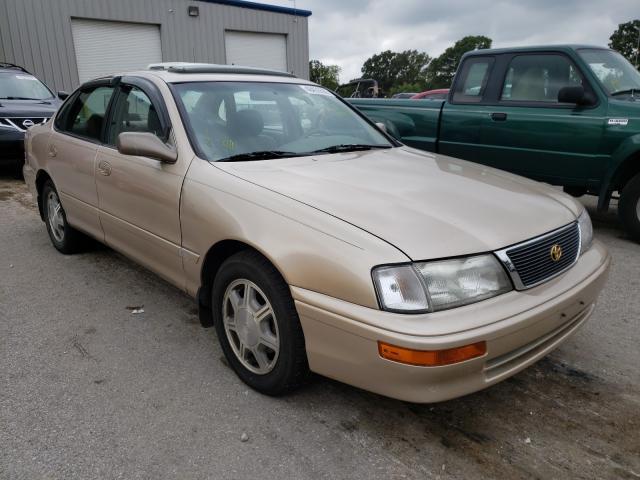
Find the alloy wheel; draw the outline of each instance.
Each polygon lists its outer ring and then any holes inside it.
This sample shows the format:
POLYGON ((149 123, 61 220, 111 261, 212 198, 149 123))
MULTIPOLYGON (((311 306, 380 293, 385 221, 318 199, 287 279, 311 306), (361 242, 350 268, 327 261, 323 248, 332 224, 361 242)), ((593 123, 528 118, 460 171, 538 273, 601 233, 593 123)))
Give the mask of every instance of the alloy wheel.
POLYGON ((58 197, 55 191, 49 191, 46 199, 47 205, 47 211, 48 223, 50 227, 51 233, 57 242, 62 242, 64 239, 65 225, 62 207, 58 197))
POLYGON ((246 279, 237 279, 228 286, 223 297, 222 314, 224 329, 234 354, 244 367, 254 373, 261 375, 269 373, 274 367, 277 361, 280 347, 280 340, 275 313, 267 297, 256 284, 246 279))

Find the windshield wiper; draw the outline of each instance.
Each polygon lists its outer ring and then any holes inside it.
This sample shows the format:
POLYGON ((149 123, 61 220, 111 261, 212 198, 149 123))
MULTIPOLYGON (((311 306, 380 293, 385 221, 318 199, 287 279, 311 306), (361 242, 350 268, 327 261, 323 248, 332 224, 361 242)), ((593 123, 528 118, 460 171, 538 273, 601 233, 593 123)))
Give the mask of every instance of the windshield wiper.
POLYGON ((7 96, 9 97, 0 97, 0 100, 43 100, 41 99, 25 97, 7 96))
POLYGON ((282 158, 301 156, 301 154, 294 152, 271 150, 264 151, 251 152, 233 155, 216 161, 221 162, 250 161, 256 160, 260 160, 282 158))
POLYGON ((640 91, 640 89, 638 88, 633 88, 629 89, 626 89, 617 91, 610 94, 612 96, 614 96, 626 94, 630 94, 632 97, 635 96, 635 93, 640 91))
POLYGON ((313 154, 320 153, 338 153, 356 151, 362 151, 376 149, 386 149, 393 148, 389 145, 379 145, 357 144, 340 144, 312 151, 307 153, 313 154))

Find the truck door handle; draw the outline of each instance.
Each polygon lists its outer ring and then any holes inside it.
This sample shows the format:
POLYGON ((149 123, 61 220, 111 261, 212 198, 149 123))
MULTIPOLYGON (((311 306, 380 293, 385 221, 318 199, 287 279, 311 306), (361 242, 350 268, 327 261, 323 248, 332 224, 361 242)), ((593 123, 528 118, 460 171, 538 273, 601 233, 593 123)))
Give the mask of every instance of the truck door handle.
POLYGON ((491 114, 491 119, 494 121, 504 121, 507 119, 507 115, 506 113, 496 112, 491 114))

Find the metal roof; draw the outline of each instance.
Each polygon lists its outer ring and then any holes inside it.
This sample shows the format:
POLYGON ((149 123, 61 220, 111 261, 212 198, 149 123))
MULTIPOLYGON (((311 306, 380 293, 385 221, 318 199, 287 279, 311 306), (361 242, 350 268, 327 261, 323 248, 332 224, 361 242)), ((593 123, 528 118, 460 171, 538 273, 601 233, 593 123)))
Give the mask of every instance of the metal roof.
POLYGON ((308 17, 312 15, 312 12, 308 10, 273 5, 243 0, 199 0, 208 3, 212 3, 231 6, 256 10, 260 10, 278 13, 282 13, 292 15, 304 17, 308 17))

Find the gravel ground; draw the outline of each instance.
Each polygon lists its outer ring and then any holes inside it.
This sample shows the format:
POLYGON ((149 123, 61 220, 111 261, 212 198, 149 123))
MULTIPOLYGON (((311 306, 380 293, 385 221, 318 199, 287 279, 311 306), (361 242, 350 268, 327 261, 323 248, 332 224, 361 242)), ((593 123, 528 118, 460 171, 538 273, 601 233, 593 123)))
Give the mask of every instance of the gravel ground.
POLYGON ((213 330, 200 328, 195 303, 176 289, 104 246, 72 257, 55 252, 23 183, 0 176, 0 479, 69 479, 258 478, 262 479, 373 478, 640 478, 640 276, 640 246, 626 238, 613 213, 594 217, 597 238, 605 242, 615 258, 610 279, 592 319, 573 338, 546 359, 510 379, 487 390, 460 399, 432 405, 415 405, 391 400, 319 377, 300 392, 284 398, 268 398, 246 388, 226 365, 213 330), (144 314, 133 315, 126 307, 144 305, 144 314))

